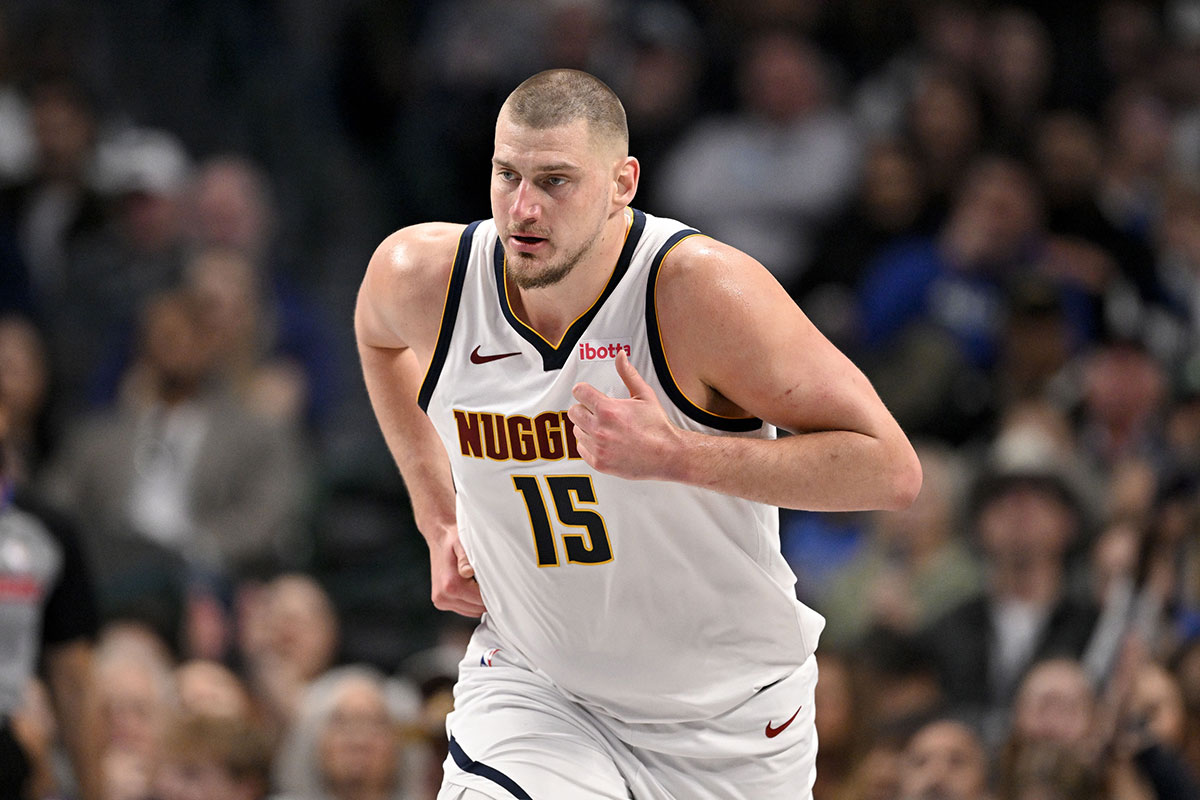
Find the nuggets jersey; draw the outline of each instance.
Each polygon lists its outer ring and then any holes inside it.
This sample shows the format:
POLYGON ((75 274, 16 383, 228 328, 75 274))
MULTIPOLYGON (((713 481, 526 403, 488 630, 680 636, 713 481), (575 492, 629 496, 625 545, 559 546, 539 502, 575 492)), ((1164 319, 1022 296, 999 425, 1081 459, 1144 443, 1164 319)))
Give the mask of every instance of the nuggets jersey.
POLYGON ((418 397, 449 454, 457 495, 457 521, 463 547, 474 567, 492 630, 574 700, 625 722, 673 722, 711 718, 796 669, 815 649, 824 618, 795 599, 795 577, 780 554, 777 508, 672 482, 627 480, 600 473, 579 457, 567 409, 574 404, 571 387, 583 380, 612 396, 629 397, 614 365, 620 350, 654 389, 674 425, 714 435, 774 438, 774 429, 760 420, 718 417, 693 404, 673 382, 657 327, 654 288, 661 262, 678 242, 697 233, 675 221, 627 210, 629 224, 623 250, 604 292, 555 344, 544 339, 515 316, 507 299, 504 255, 493 220, 474 223, 463 232, 451 273, 438 341, 418 397))

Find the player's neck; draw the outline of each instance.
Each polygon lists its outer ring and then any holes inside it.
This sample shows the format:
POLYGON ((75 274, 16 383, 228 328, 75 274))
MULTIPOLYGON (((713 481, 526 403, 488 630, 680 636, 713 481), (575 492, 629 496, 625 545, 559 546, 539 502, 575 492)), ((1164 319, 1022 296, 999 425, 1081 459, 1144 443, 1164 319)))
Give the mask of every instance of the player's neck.
POLYGON ((583 314, 596 302, 609 282, 623 249, 629 225, 630 212, 623 211, 609 220, 591 252, 582 260, 559 282, 549 286, 532 289, 521 289, 510 283, 508 289, 513 313, 549 342, 558 342, 572 322, 583 314))

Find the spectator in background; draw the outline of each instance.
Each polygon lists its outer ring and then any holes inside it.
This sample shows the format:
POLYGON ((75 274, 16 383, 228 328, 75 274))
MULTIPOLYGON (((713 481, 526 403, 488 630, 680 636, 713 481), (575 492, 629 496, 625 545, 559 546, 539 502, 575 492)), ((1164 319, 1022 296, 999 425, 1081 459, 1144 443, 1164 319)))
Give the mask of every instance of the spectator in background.
POLYGON ((446 717, 454 708, 454 691, 460 664, 466 652, 474 624, 473 620, 455 615, 443 615, 438 621, 436 641, 432 646, 411 655, 401 663, 396 676, 402 683, 414 686, 420 699, 419 718, 411 737, 412 771, 415 783, 415 798, 434 798, 438 794, 443 775, 443 765, 449 753, 446 731, 446 717))
MULTIPOLYGON (((975 471, 988 473, 1046 475, 1066 490, 1085 527, 1097 520, 1101 501, 1112 488, 1106 484, 1107 477, 1090 471, 1079 455, 1079 443, 1069 413, 1057 404, 1052 394, 1050 397, 1015 401, 1005 406, 985 455, 975 471)), ((1081 552, 1086 541, 1081 538, 1076 540, 1071 550, 1072 555, 1081 552)))
POLYGON ((112 256, 124 279, 143 295, 148 291, 147 286, 159 286, 179 276, 187 208, 187 190, 192 177, 192 158, 181 142, 173 135, 158 129, 128 127, 105 137, 98 146, 96 156, 96 181, 100 189, 114 201, 112 256))
POLYGON ((835 342, 853 348, 859 321, 853 293, 867 268, 883 250, 908 238, 932 233, 933 226, 928 207, 925 175, 910 147, 898 140, 877 140, 868 148, 861 182, 854 203, 827 226, 817 244, 813 264, 794 288, 796 301, 820 329, 835 342))
MULTIPOLYGON (((880 69, 862 80, 855 89, 852 104, 856 118, 872 136, 896 137, 901 136, 916 90, 928 77, 939 74, 967 76, 973 75, 983 50, 984 30, 981 10, 975 3, 958 0, 936 0, 913 7, 915 37, 880 69)), ((966 140, 974 144, 978 138, 979 112, 977 106, 970 112, 971 134, 966 140)), ((952 129, 968 119, 961 115, 951 115, 948 120, 952 129)), ((927 122, 936 123, 940 117, 936 114, 926 117, 927 122)), ((955 141, 965 141, 960 137, 951 137, 955 141)))
POLYGON ((307 690, 297 718, 289 730, 276 762, 276 783, 280 792, 279 800, 403 800, 410 775, 404 774, 401 745, 401 727, 412 723, 416 704, 370 667, 346 666, 327 672, 307 690))
MULTIPOLYGON (((144 309, 138 360, 127 377, 124 403, 87 421, 66 442, 46 474, 45 489, 82 520, 93 551, 107 614, 150 614, 171 641, 178 643, 178 620, 167 618, 148 593, 156 585, 163 594, 159 601, 178 605, 190 591, 205 596, 221 592, 220 585, 286 561, 289 543, 297 531, 303 465, 294 432, 258 418, 239 405, 226 386, 212 379, 213 351, 199 303, 193 295, 180 291, 156 297, 144 309)), ((222 653, 197 653, 218 658, 222 653)))
POLYGON ((15 315, 0 315, 0 393, 7 417, 7 461, 5 467, 9 478, 21 484, 30 484, 47 456, 53 437, 49 415, 50 385, 49 365, 41 333, 27 318, 15 315))
MULTIPOLYGON (((330 343, 333 337, 321 317, 288 279, 288 257, 278 238, 276 210, 267 175, 253 162, 238 155, 215 156, 199 165, 193 191, 194 206, 190 239, 197 252, 215 251, 240 254, 244 261, 237 269, 248 273, 239 284, 254 295, 243 300, 258 307, 260 346, 278 362, 287 361, 301 368, 303 380, 302 412, 307 422, 319 424, 325 421, 335 401, 334 391, 339 379, 339 362, 330 343)), ((193 262, 191 279, 211 291, 211 283, 193 273, 205 271, 193 262)), ((294 375, 287 382, 295 385, 299 376, 294 375)))
POLYGON ((1032 254, 1041 230, 1041 200, 1029 174, 1018 162, 993 156, 977 163, 966 177, 963 190, 948 222, 935 237, 903 245, 881 255, 865 276, 862 286, 863 319, 866 344, 875 348, 900 339, 913 326, 927 323, 951 338, 961 365, 987 369, 994 364, 1005 300, 1005 282, 1018 274, 1032 270, 1032 254))
POLYGON ((29 316, 45 327, 56 381, 65 400, 86 396, 87 372, 95 366, 77 358, 75 346, 89 346, 99 334, 93 328, 80 335, 84 321, 76 322, 73 314, 89 310, 91 276, 76 269, 75 257, 102 236, 108 217, 105 201, 92 183, 90 171, 93 161, 98 120, 94 104, 83 87, 69 78, 48 75, 34 82, 29 92, 35 142, 35 167, 28 177, 0 189, 0 231, 11 232, 16 251, 3 254, 0 285, 4 290, 0 305, 29 316))
POLYGON ((905 744, 895 736, 881 736, 871 741, 864 747, 851 775, 847 781, 843 793, 835 800, 899 800, 901 764, 905 744))
POLYGON ((181 711, 186 714, 194 714, 250 721, 256 719, 258 711, 247 686, 238 675, 221 663, 200 659, 191 659, 176 666, 174 675, 181 711))
POLYGON ((271 766, 271 751, 265 734, 243 718, 188 714, 176 719, 166 731, 160 759, 156 766, 153 787, 153 800, 260 800, 267 797, 271 766))
POLYGON ((1119 229, 1145 242, 1149 241, 1161 214, 1162 190, 1169 165, 1170 143, 1170 111, 1162 99, 1149 85, 1133 83, 1123 86, 1114 93, 1106 110, 1107 131, 1105 173, 1101 182, 1100 202, 1104 211, 1119 229))
POLYGON ((240 251, 259 265, 266 267, 275 256, 271 248, 278 228, 268 177, 261 168, 248 159, 237 155, 224 155, 208 159, 198 167, 194 187, 190 237, 197 247, 223 247, 240 251))
POLYGON ((1010 6, 993 11, 984 21, 984 42, 978 65, 980 80, 986 99, 983 107, 989 116, 985 126, 989 134, 988 149, 1015 154, 1027 154, 1030 146, 1029 138, 1048 100, 1053 68, 1052 45, 1046 28, 1033 13, 1010 6))
POLYGON ((1071 379, 1073 362, 1069 360, 1066 327, 1060 305, 1040 288, 1031 287, 1016 298, 1010 313, 1003 346, 1002 359, 995 382, 997 419, 988 457, 991 462, 1009 467, 1056 470, 1080 497, 1081 509, 1090 513, 1106 488, 1104 477, 1089 470, 1078 454, 1078 441, 1068 410, 1067 387, 1073 385, 1071 379))
POLYGON ((1030 669, 1017 692, 1010 731, 998 758, 998 781, 1000 797, 1013 800, 1046 796, 1053 800, 1077 797, 1104 797, 1104 776, 1097 760, 1103 744, 1102 720, 1094 686, 1081 664, 1073 659, 1054 658, 1039 662, 1030 669))
POLYGON ((96 682, 105 735, 102 759, 104 800, 145 800, 151 788, 155 766, 160 757, 163 738, 178 710, 178 698, 173 677, 174 664, 166 643, 154 632, 139 623, 109 623, 102 633, 96 654, 96 682))
POLYGON ((786 288, 793 289, 810 264, 819 227, 834 217, 851 197, 860 166, 862 143, 849 118, 836 106, 832 81, 824 56, 813 44, 782 31, 755 35, 746 42, 737 68, 740 108, 730 117, 701 119, 672 150, 664 163, 653 204, 664 213, 693 221, 700 231, 747 251, 765 265, 786 288))
POLYGON ((0 787, 5 796, 20 800, 53 796, 60 790, 60 782, 56 774, 58 764, 56 749, 60 732, 54 714, 45 684, 36 677, 28 681, 16 707, 8 712, 0 731, 0 787))
POLYGON ((933 65, 916 81, 902 132, 912 141, 929 194, 929 211, 934 222, 940 224, 945 220, 967 172, 979 154, 983 135, 981 101, 967 73, 939 65, 933 65))
POLYGON ((535 0, 446 0, 431 6, 417 35, 414 50, 416 97, 405 113, 394 151, 395 173, 421 200, 420 218, 473 219, 487 215, 487 205, 473 203, 468 199, 479 195, 474 182, 478 164, 489 159, 493 142, 494 114, 509 89, 527 75, 547 66, 540 37, 545 29, 545 5, 535 0), (523 37, 512 36, 511 31, 523 31, 523 37))
POLYGON ((1016 760, 1000 778, 999 800, 1073 800, 1077 798, 1093 798, 1097 800, 1155 800, 1141 792, 1127 794, 1109 791, 1104 774, 1095 764, 1082 760, 1070 750, 1055 746, 1023 749, 1016 760))
POLYGON ((1131 629, 1147 640, 1154 636, 1160 623, 1161 600, 1150 595, 1142 583, 1145 576, 1142 560, 1146 547, 1146 524, 1142 515, 1126 512, 1113 515, 1091 544, 1089 555, 1089 583, 1094 602, 1102 611, 1092 640, 1081 660, 1088 674, 1099 683, 1110 674, 1125 636, 1131 629))
POLYGON ((1122 464, 1136 459, 1145 461, 1157 469, 1165 465, 1165 457, 1162 427, 1168 388, 1167 377, 1162 366, 1148 350, 1144 342, 1134 336, 1117 336, 1097 345, 1082 357, 1082 394, 1077 425, 1081 452, 1094 468, 1106 474, 1112 474, 1122 464))
POLYGON ((544 9, 542 16, 544 25, 541 35, 545 62, 559 67, 576 69, 601 74, 610 74, 623 62, 627 62, 629 41, 619 28, 618 4, 605 0, 559 0, 544 9))
POLYGON ((988 759, 980 736, 964 723, 950 719, 939 719, 925 725, 914 734, 905 749, 900 764, 898 800, 990 800, 991 795, 988 790, 988 759))
POLYGON ((1161 60, 1166 42, 1163 36, 1163 18, 1156 12, 1155 4, 1134 0, 1107 0, 1100 4, 1096 35, 1099 54, 1107 73, 1108 83, 1104 88, 1111 93, 1113 86, 1132 81, 1152 80, 1161 66, 1161 60))
POLYGON ((1186 731, 1186 707, 1181 688, 1173 675, 1164 666, 1148 660, 1136 673, 1129 702, 1129 717, 1142 723, 1152 740, 1174 754, 1178 754, 1182 748, 1186 731))
POLYGON ((1047 114, 1037 123, 1032 135, 1034 163, 1046 203, 1046 226, 1059 256, 1055 263, 1064 279, 1069 279, 1087 288, 1093 304, 1093 329, 1100 330, 1105 312, 1112 312, 1114 303, 1131 300, 1136 304, 1161 303, 1162 288, 1155 272, 1155 255, 1146 240, 1120 229, 1101 208, 1100 196, 1106 158, 1101 131, 1089 120, 1076 112, 1060 111, 1047 114))
POLYGON ((1200 782, 1183 761, 1181 750, 1184 740, 1184 702, 1180 688, 1171 673, 1150 659, 1136 645, 1130 649, 1139 655, 1122 666, 1128 671, 1114 679, 1119 714, 1114 735, 1114 749, 1118 762, 1109 769, 1109 782, 1125 789, 1128 797, 1137 787, 1157 800, 1186 800, 1200 796, 1200 782))
POLYGON ((274 733, 285 730, 295 719, 308 686, 334 664, 339 642, 339 622, 333 605, 324 588, 311 577, 300 573, 287 573, 274 579, 266 585, 244 595, 240 630, 241 654, 251 690, 262 703, 274 733))
MULTIPOLYGON (((992 383, 993 396, 991 404, 1002 419, 1021 409, 1041 409, 1047 414, 1061 416, 1060 407, 1066 407, 1072 400, 1073 357, 1077 349, 1077 337, 1068 317, 1061 294, 1051 280, 1038 276, 1015 282, 1011 291, 1002 329, 997 362, 992 383)), ((1068 450, 1077 444, 1069 431, 1070 423, 1061 418, 1062 436, 1051 437, 1068 450)))
POLYGON ((1179 800, 1196 796, 1198 787, 1178 756, 1183 734, 1183 703, 1177 687, 1162 668, 1144 660, 1135 648, 1127 648, 1122 663, 1108 679, 1106 693, 1099 699, 1091 681, 1078 661, 1056 658, 1039 663, 1028 673, 1017 694, 1011 734, 1003 749, 999 774, 1003 797, 1110 797, 1116 800, 1146 797, 1179 800), (1030 794, 1037 788, 1046 794, 1030 794))
MULTIPOLYGON (((948 698, 940 672, 935 649, 921 637, 898 634, 885 628, 876 628, 851 653, 859 686, 865 726, 878 739, 895 739, 906 740, 916 726, 946 709, 948 698)), ((897 741, 896 746, 901 747, 904 741, 897 741)))
POLYGON ((1193 635, 1178 650, 1174 655, 1171 664, 1182 694, 1186 711, 1184 741, 1182 751, 1182 758, 1193 775, 1200 775, 1200 637, 1193 635))
POLYGON ((1019 687, 1013 705, 1012 736, 1017 739, 1042 745, 1059 745, 1082 750, 1092 744, 1092 738, 1096 735, 1097 715, 1096 686, 1079 661, 1068 658, 1051 658, 1039 662, 1031 668, 1019 687))
POLYGON ((1145 463, 1124 466, 1114 479, 1108 495, 1117 497, 1108 525, 1093 546, 1091 578, 1094 594, 1104 602, 1101 622, 1086 659, 1095 675, 1106 671, 1099 668, 1113 663, 1126 636, 1135 635, 1163 662, 1192 633, 1200 604, 1200 587, 1195 582, 1200 555, 1195 535, 1200 506, 1194 474, 1161 477, 1145 463), (1120 500, 1120 494, 1130 494, 1130 499, 1120 500), (1123 478, 1121 472, 1134 474, 1123 478))
POLYGON ((846 654, 825 645, 817 658, 820 677, 815 690, 815 724, 820 745, 816 760, 817 776, 813 791, 814 797, 840 797, 848 783, 860 751, 866 726, 860 697, 851 660, 846 654))
POLYGON ((0 797, 20 797, 27 780, 40 774, 43 789, 49 770, 51 738, 27 700, 34 687, 33 681, 40 667, 53 702, 54 718, 66 747, 81 800, 100 800, 100 751, 101 729, 96 714, 93 678, 93 642, 99 623, 90 576, 77 534, 64 519, 32 502, 25 489, 6 469, 14 452, 9 436, 7 395, 0 386, 0 616, 4 621, 4 645, 0 650, 0 797))
POLYGON ((34 82, 29 92, 35 142, 35 162, 32 174, 26 180, 4 187, 0 193, 0 215, 11 221, 17 234, 22 262, 27 270, 36 310, 42 314, 51 314, 55 303, 70 284, 70 258, 74 247, 103 228, 106 217, 103 200, 90 182, 89 170, 93 158, 97 124, 96 109, 83 86, 67 77, 47 75, 34 82))
POLYGON ((982 583, 981 568, 956 529, 962 492, 963 467, 949 451, 930 445, 916 446, 925 475, 922 491, 913 505, 906 511, 876 514, 869 540, 834 577, 819 606, 828 623, 823 638, 843 647, 858 644, 871 628, 884 627, 902 634, 912 634, 980 590, 982 583))
POLYGON ((1154 246, 1158 278, 1161 286, 1160 308, 1151 310, 1153 315, 1147 323, 1155 352, 1179 363, 1200 363, 1197 359, 1200 354, 1200 177, 1170 181, 1165 187, 1161 221, 1155 229, 1154 246), (1156 344, 1165 338, 1165 346, 1156 344))
POLYGON ((1158 615, 1149 621, 1147 641, 1154 650, 1155 656, 1164 657, 1178 646, 1200 616, 1200 545, 1196 535, 1200 522, 1200 484, 1195 473, 1172 474, 1168 471, 1158 485, 1140 566, 1143 577, 1144 591, 1158 615))
POLYGON ((272 314, 262 276, 249 256, 237 249, 211 247, 193 254, 186 267, 186 285, 197 297, 201 305, 206 328, 214 340, 215 369, 247 408, 260 416, 293 426, 302 425, 308 405, 309 389, 306 370, 290 354, 278 352, 278 320, 272 314))
POLYGON ((658 198, 657 181, 660 167, 673 145, 680 140, 700 110, 700 90, 704 61, 698 49, 703 39, 698 23, 685 8, 669 0, 655 0, 631 5, 630 19, 624 21, 632 35, 632 49, 626 68, 614 70, 614 79, 610 83, 624 100, 630 133, 630 153, 637 157, 643 168, 638 190, 644 198, 658 198))
POLYGON ((183 236, 188 184, 192 167, 190 156, 175 137, 161 130, 127 128, 105 138, 97 147, 95 159, 95 182, 107 201, 108 218, 102 231, 72 253, 70 284, 56 304, 54 325, 62 337, 63 352, 55 364, 56 375, 64 387, 63 410, 74 413, 111 406, 114 401, 122 375, 133 355, 137 316, 143 304, 154 295, 174 288, 181 279, 186 244, 183 236))
POLYGON ((1072 331, 1072 341, 1086 340, 1091 307, 1075 283, 1055 279, 1042 225, 1041 200, 1030 173, 1018 161, 987 156, 970 170, 947 223, 933 236, 904 243, 882 253, 865 275, 860 290, 864 344, 874 352, 865 369, 906 430, 958 441, 982 433, 993 398, 990 377, 1000 355, 1010 295, 1014 287, 1033 278, 1046 278, 1054 287, 1072 331), (919 370, 924 378, 914 386, 913 370, 919 370))
POLYGON ((1077 495, 1054 469, 1023 467, 985 473, 975 490, 970 514, 979 544, 986 557, 986 592, 957 606, 926 629, 926 638, 935 653, 950 708, 979 722, 989 743, 1002 739, 1005 712, 1029 666, 1052 655, 1080 658, 1089 641, 1097 618, 1097 609, 1089 602, 1068 595, 1067 553, 1082 535, 1084 522, 1077 495))

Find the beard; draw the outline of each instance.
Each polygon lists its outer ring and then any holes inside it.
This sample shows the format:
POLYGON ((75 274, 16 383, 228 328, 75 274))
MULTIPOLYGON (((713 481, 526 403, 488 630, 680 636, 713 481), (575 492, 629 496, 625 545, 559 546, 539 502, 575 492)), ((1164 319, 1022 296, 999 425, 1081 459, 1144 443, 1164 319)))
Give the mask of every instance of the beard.
MULTIPOLYGON (((561 281, 571 272, 581 259, 584 253, 580 251, 569 257, 554 263, 548 264, 539 270, 511 269, 507 272, 517 286, 522 290, 542 288, 554 285, 561 281)), ((515 265, 525 263, 532 267, 535 263, 535 259, 525 254, 517 253, 515 257, 509 256, 508 263, 511 267, 515 265)))
MULTIPOLYGON (((543 288, 554 285, 565 279, 583 259, 592 252, 603 231, 602 226, 577 249, 540 265, 537 256, 518 252, 514 253, 505 252, 508 268, 508 274, 519 289, 524 290, 543 288)), ((522 235, 519 231, 511 231, 510 234, 522 235)))

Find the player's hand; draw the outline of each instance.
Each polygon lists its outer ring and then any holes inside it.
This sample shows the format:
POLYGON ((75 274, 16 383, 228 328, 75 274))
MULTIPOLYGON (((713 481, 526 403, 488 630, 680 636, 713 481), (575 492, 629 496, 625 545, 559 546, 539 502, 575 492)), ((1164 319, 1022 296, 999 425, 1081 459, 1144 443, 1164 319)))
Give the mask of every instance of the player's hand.
POLYGON ((430 544, 432 600, 436 608, 475 618, 480 616, 486 611, 479 587, 474 578, 474 570, 467 558, 456 530, 449 530, 435 543, 430 544))
POLYGON ((652 388, 640 375, 622 351, 616 357, 616 370, 630 393, 629 399, 610 397, 590 384, 580 383, 573 388, 573 395, 578 402, 567 411, 574 426, 579 453, 589 465, 603 472, 630 479, 667 479, 679 451, 682 431, 670 422, 652 388))

